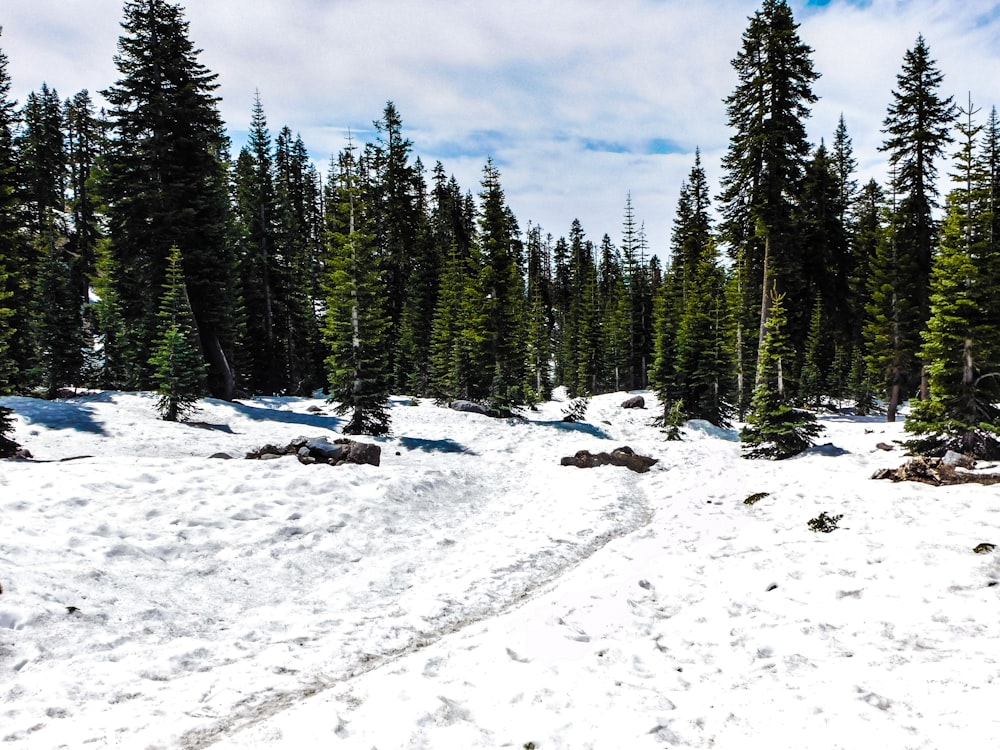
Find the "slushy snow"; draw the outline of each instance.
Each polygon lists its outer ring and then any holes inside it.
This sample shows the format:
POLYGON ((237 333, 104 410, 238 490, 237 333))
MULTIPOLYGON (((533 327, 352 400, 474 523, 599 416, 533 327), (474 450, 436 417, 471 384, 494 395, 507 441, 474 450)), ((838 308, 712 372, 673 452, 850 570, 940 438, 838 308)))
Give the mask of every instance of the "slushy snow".
POLYGON ((875 448, 903 437, 901 424, 843 416, 821 416, 830 447, 781 462, 742 460, 735 433, 689 422, 683 442, 667 442, 650 422, 654 409, 621 410, 622 393, 595 397, 582 425, 561 422, 565 401, 546 402, 520 422, 451 411, 424 400, 393 399, 393 436, 378 439, 382 466, 302 466, 293 456, 263 462, 241 460, 246 451, 304 436, 337 439, 342 423, 321 399, 271 398, 233 403, 205 400, 191 425, 158 421, 152 394, 103 392, 68 400, 0 399, 17 413, 16 439, 35 455, 35 461, 0 461, 0 748, 236 748, 633 749, 650 748, 935 749, 1000 746, 1000 486, 938 487, 870 480, 875 469, 902 464, 904 455, 875 448), (558 463, 578 450, 608 451, 623 445, 660 460, 646 475, 611 466, 583 470, 558 463), (807 523, 821 513, 843 516, 832 533, 815 533, 807 523), (997 544, 997 551, 974 553, 982 542, 997 544), (237 460, 208 459, 221 451, 237 460))

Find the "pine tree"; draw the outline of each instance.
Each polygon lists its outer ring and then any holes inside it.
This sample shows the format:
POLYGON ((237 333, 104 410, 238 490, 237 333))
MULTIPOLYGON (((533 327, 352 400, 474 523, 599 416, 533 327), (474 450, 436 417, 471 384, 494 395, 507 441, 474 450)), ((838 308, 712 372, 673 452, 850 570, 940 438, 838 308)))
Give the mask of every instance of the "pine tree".
POLYGON ((234 255, 229 240, 226 160, 228 145, 218 108, 216 76, 199 63, 181 7, 163 0, 126 0, 116 62, 121 78, 102 94, 109 101, 112 130, 103 189, 108 202, 109 231, 118 272, 116 288, 124 319, 134 321, 138 332, 135 368, 140 374, 140 385, 151 378, 147 366, 156 327, 155 291, 163 286, 169 249, 176 244, 184 260, 188 292, 203 355, 209 366, 209 386, 213 396, 232 398, 235 384, 231 361, 240 304, 234 255))
POLYGON ((198 350, 193 318, 187 293, 180 250, 175 246, 170 251, 164 288, 159 313, 159 329, 150 360, 157 392, 159 396, 156 407, 164 421, 178 421, 194 410, 198 400, 204 393, 205 366, 198 350))
POLYGON ((320 384, 318 362, 313 361, 318 346, 315 310, 319 300, 318 287, 314 284, 317 251, 313 244, 313 237, 319 232, 314 225, 317 218, 320 191, 317 178, 310 164, 307 150, 301 138, 293 135, 289 128, 283 127, 276 140, 275 177, 277 235, 276 239, 274 284, 275 288, 276 367, 283 391, 307 395, 320 384))
POLYGON ((1000 334, 995 327, 995 289, 983 282, 998 277, 998 257, 991 243, 991 176, 988 161, 979 154, 978 139, 983 128, 974 122, 975 110, 970 100, 967 108, 958 110, 965 117, 956 125, 961 138, 959 152, 955 155, 957 170, 951 175, 956 187, 948 194, 948 212, 931 272, 930 318, 922 337, 921 359, 928 364, 929 398, 918 402, 906 422, 907 430, 918 435, 909 446, 920 452, 940 454, 949 449, 983 458, 1000 458, 1000 334))
POLYGON ((848 388, 855 403, 856 414, 869 415, 876 407, 874 378, 870 369, 865 334, 868 311, 872 306, 872 292, 871 279, 879 248, 886 245, 885 216, 886 212, 884 191, 875 180, 870 180, 862 189, 854 207, 850 249, 851 254, 850 305, 852 354, 848 388))
POLYGON ((507 204, 500 180, 500 174, 491 159, 484 167, 480 198, 479 231, 476 249, 479 257, 477 286, 483 300, 485 312, 481 343, 486 347, 483 353, 489 375, 486 395, 492 407, 501 413, 507 413, 525 404, 526 398, 522 389, 525 382, 526 356, 524 329, 523 254, 517 224, 507 204))
POLYGON ((46 398, 56 398, 60 387, 80 385, 84 364, 84 352, 82 309, 73 283, 72 262, 67 252, 68 240, 58 232, 54 221, 49 226, 44 227, 37 240, 42 258, 37 294, 44 302, 39 312, 37 321, 40 371, 41 381, 46 390, 46 398))
POLYGON ((64 103, 63 115, 66 128, 66 153, 68 169, 69 209, 71 216, 71 233, 69 239, 68 253, 73 257, 73 282, 80 305, 89 305, 89 287, 96 270, 97 245, 102 236, 99 214, 102 209, 97 191, 97 183, 106 140, 103 124, 97 117, 89 92, 82 90, 64 103))
MULTIPOLYGON (((737 286, 742 298, 738 320, 749 322, 754 304, 759 308, 757 346, 763 342, 770 313, 772 289, 788 295, 785 312, 798 318, 809 308, 809 297, 802 298, 801 261, 793 210, 800 192, 809 148, 804 122, 809 115, 809 106, 816 101, 811 85, 819 77, 812 67, 811 48, 800 40, 790 6, 783 0, 764 0, 761 9, 753 15, 743 37, 743 45, 733 62, 739 81, 736 89, 726 100, 730 128, 735 131, 723 161, 721 209, 724 220, 721 233, 730 246, 740 279, 737 286)), ((752 360, 754 355, 750 331, 741 329, 741 359, 752 360)), ((757 380, 763 376, 758 365, 757 380)), ((745 372, 752 363, 744 362, 745 372)))
POLYGON ((598 294, 600 310, 601 338, 601 357, 599 373, 600 392, 623 390, 626 373, 629 369, 630 313, 627 288, 624 279, 621 255, 606 233, 600 244, 598 267, 598 294))
POLYGON ((548 274, 548 249, 542 238, 541 226, 530 226, 527 235, 526 251, 527 255, 527 312, 526 317, 527 327, 526 348, 527 354, 526 393, 531 401, 550 399, 552 390, 551 370, 552 350, 552 340, 550 290, 551 281, 548 274))
POLYGON ((374 227, 386 285, 387 309, 391 323, 391 340, 394 346, 400 335, 400 328, 409 290, 407 286, 413 267, 413 261, 417 253, 417 240, 420 225, 418 183, 414 166, 409 163, 413 143, 404 136, 401 116, 392 101, 387 101, 381 119, 374 122, 377 138, 375 144, 370 144, 368 157, 374 175, 370 183, 370 201, 374 214, 374 227))
POLYGON ((330 388, 330 400, 337 403, 337 414, 352 413, 343 430, 345 434, 383 435, 389 433, 391 420, 387 407, 392 375, 389 360, 390 319, 385 308, 386 300, 385 284, 378 260, 370 208, 364 204, 359 172, 353 146, 349 144, 339 155, 336 172, 328 185, 329 193, 327 203, 329 240, 327 312, 323 332, 330 351, 326 364, 330 388))
POLYGON ((277 393, 284 387, 278 352, 274 279, 277 272, 277 224, 272 143, 259 91, 255 95, 247 143, 237 158, 234 174, 234 205, 238 236, 237 251, 245 312, 244 351, 246 378, 244 386, 252 392, 277 393))
POLYGON ((9 408, 0 406, 0 458, 9 458, 15 455, 20 445, 13 440, 14 425, 12 417, 13 411, 9 408))
POLYGON ((919 334, 929 314, 929 277, 938 228, 933 215, 937 204, 936 163, 951 140, 949 129, 955 113, 951 97, 943 98, 937 92, 944 78, 930 56, 929 48, 921 34, 912 50, 907 50, 883 127, 886 138, 880 149, 889 152, 893 175, 893 190, 898 199, 893 218, 893 239, 896 272, 891 292, 900 300, 893 323, 897 329, 895 337, 900 347, 895 370, 889 373, 886 384, 888 395, 888 421, 894 421, 897 407, 904 393, 909 392, 923 378, 917 355, 920 345, 919 334))
POLYGON ((784 294, 772 289, 771 298, 772 302, 771 313, 767 321, 765 339, 760 349, 758 370, 761 374, 755 387, 751 410, 746 424, 740 433, 744 458, 769 458, 779 460, 794 456, 809 447, 822 428, 808 412, 794 409, 790 402, 792 385, 789 381, 789 366, 794 360, 794 351, 785 331, 787 320, 784 309, 784 294))
POLYGON ((407 291, 400 323, 394 362, 394 381, 400 389, 417 394, 427 394, 429 386, 429 365, 431 345, 431 334, 443 256, 434 238, 423 165, 418 157, 413 168, 413 192, 417 199, 416 208, 417 225, 413 242, 407 291))
POLYGON ((0 48, 0 393, 5 392, 13 385, 17 374, 13 357, 10 351, 11 340, 15 332, 12 328, 12 320, 15 312, 12 300, 19 283, 16 273, 18 260, 23 254, 23 240, 18 216, 20 208, 16 193, 16 162, 13 144, 14 126, 16 120, 15 103, 9 97, 11 83, 7 69, 8 59, 0 48))

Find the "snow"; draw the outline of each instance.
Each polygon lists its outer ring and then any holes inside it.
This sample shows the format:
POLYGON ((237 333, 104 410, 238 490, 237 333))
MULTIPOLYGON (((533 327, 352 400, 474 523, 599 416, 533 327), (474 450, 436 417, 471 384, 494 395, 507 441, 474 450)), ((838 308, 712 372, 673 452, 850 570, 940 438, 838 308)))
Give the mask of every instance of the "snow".
POLYGON ((267 443, 282 445, 299 436, 335 438, 342 423, 322 400, 282 398, 202 403, 194 425, 158 421, 152 394, 104 392, 69 400, 0 399, 18 413, 16 438, 37 460, 0 462, 0 748, 445 748, 860 748, 946 748, 1000 745, 1000 486, 931 487, 870 480, 873 471, 905 460, 874 445, 902 438, 901 423, 824 415, 824 446, 784 462, 746 461, 733 432, 689 422, 683 442, 669 442, 649 423, 654 409, 621 410, 622 393, 593 398, 584 424, 561 423, 563 402, 544 403, 523 422, 462 413, 401 397, 392 402, 393 436, 380 439, 382 466, 302 466, 292 457, 262 461, 208 459, 215 452, 241 456, 267 443), (583 470, 558 464, 578 450, 605 451, 624 445, 660 460, 647 475, 612 466, 583 470), (833 533, 814 533, 807 522, 821 513, 844 516, 833 533), (998 551, 974 554, 980 542, 998 543, 998 551))

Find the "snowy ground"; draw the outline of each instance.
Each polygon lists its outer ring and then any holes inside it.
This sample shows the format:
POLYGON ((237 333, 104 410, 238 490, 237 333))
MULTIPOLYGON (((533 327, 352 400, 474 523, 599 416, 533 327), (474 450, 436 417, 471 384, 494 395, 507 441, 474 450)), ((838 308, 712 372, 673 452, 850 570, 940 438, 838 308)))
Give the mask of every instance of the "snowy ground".
POLYGON ((219 450, 238 456, 264 444, 338 432, 338 418, 307 411, 320 400, 286 399, 204 403, 194 426, 157 421, 150 394, 103 393, 67 401, 0 399, 19 413, 16 439, 34 452, 36 462, 0 462, 0 750, 8 748, 445 748, 740 748, 947 748, 1000 746, 1000 486, 931 487, 869 480, 875 469, 902 464, 903 456, 874 448, 901 436, 899 424, 828 416, 823 438, 844 451, 818 451, 785 462, 745 461, 733 435, 689 425, 684 443, 667 443, 648 423, 652 411, 620 410, 625 393, 594 398, 583 426, 560 423, 562 403, 544 404, 522 424, 397 400, 392 409, 394 437, 381 439, 382 466, 302 466, 292 458, 258 462, 206 458, 219 450), (624 446, 661 459, 647 475, 612 466, 586 470, 559 466, 561 456, 624 446), (843 514, 839 529, 825 535, 807 527, 820 513, 843 514), (973 553, 980 542, 997 543, 993 553, 973 553), (758 491, 770 494, 752 506, 743 501, 758 491))

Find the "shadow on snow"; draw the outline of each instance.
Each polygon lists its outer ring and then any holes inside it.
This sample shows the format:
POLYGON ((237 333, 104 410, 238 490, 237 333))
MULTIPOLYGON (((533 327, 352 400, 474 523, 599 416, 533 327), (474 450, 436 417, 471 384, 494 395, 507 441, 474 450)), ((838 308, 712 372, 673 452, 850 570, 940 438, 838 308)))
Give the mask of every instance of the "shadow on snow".
POLYGON ((28 424, 37 425, 56 430, 73 430, 101 435, 106 435, 103 425, 94 418, 92 408, 78 401, 53 401, 24 397, 5 397, 0 400, 0 405, 10 408, 28 424))

